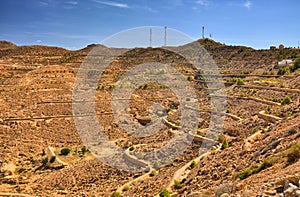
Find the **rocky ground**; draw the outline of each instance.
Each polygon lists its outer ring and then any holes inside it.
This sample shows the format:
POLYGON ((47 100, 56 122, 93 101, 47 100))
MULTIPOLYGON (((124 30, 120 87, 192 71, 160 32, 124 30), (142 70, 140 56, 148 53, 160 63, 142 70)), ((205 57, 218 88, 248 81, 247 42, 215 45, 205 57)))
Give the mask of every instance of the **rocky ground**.
MULTIPOLYGON (((158 196, 165 187, 172 194, 181 196, 299 196, 300 188, 300 123, 300 84, 299 71, 284 75, 277 75, 278 69, 274 68, 279 56, 295 59, 300 53, 300 49, 255 50, 247 47, 229 46, 206 39, 197 41, 204 46, 218 65, 222 78, 217 77, 196 69, 182 57, 164 49, 134 49, 116 58, 107 68, 99 82, 94 98, 97 117, 109 139, 120 147, 127 149, 133 148, 131 158, 142 161, 139 152, 159 149, 168 143, 178 132, 183 107, 174 93, 169 89, 156 83, 144 85, 135 91, 131 97, 128 112, 136 124, 143 125, 150 121, 148 110, 154 103, 158 103, 166 109, 159 114, 166 117, 165 125, 153 135, 140 138, 129 134, 120 127, 114 118, 110 104, 112 100, 111 96, 117 80, 122 74, 135 65, 150 62, 158 62, 171 65, 185 76, 196 90, 200 115, 197 133, 193 131, 194 140, 174 162, 162 167, 153 165, 138 172, 126 171, 114 168, 93 157, 88 146, 87 151, 76 129, 72 107, 72 95, 78 69, 86 56, 97 45, 91 45, 81 50, 71 51, 56 47, 36 46, 18 46, 6 41, 0 41, 0 195, 33 196, 111 196, 116 190, 123 196, 158 196), (200 154, 207 130, 214 117, 211 113, 211 89, 204 82, 204 78, 213 81, 226 82, 226 93, 221 100, 226 101, 225 120, 221 130, 222 136, 207 136, 216 143, 213 149, 204 154, 200 154), (63 149, 69 149, 71 153, 62 154, 63 149)), ((119 156, 118 161, 128 163, 125 156, 119 156)), ((174 152, 181 147, 172 147, 174 152)))

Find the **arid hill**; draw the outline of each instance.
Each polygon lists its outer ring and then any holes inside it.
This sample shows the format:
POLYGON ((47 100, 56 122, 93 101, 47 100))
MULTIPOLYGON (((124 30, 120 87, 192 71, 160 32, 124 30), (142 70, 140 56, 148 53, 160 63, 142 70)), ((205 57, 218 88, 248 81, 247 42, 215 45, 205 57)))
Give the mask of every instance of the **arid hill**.
MULTIPOLYGON (((182 56, 161 48, 138 48, 132 49, 114 59, 99 78, 94 97, 97 118, 109 139, 127 151, 115 158, 124 170, 110 166, 95 158, 89 146, 83 143, 77 131, 72 103, 72 97, 78 70, 85 59, 95 47, 106 47, 99 45, 90 45, 83 49, 72 51, 57 47, 39 46, 17 46, 10 42, 0 40, 0 196, 119 196, 168 196, 168 193, 179 196, 299 196, 300 190, 299 182, 300 178, 300 69, 292 69, 293 64, 278 67, 277 62, 283 59, 295 60, 300 54, 300 50, 291 48, 267 50, 257 50, 242 46, 228 46, 209 39, 197 40, 207 50, 218 66, 220 75, 216 75, 206 70, 198 70, 182 56), (145 160, 150 157, 146 152, 157 150, 169 143, 180 131, 181 123, 180 117, 183 109, 192 107, 181 105, 177 97, 171 89, 159 83, 144 84, 135 90, 130 98, 128 112, 136 125, 145 125, 150 122, 149 110, 154 103, 158 103, 165 108, 157 114, 163 118, 164 125, 153 135, 140 138, 130 134, 117 124, 111 108, 112 93, 120 76, 136 65, 148 62, 158 62, 172 66, 183 75, 195 90, 198 97, 198 111, 200 115, 196 130, 187 132, 187 136, 193 140, 176 160, 163 166, 160 162, 145 166, 145 160), (214 97, 227 107, 222 114, 225 118, 224 124, 216 123, 220 135, 209 135, 208 131, 215 114, 211 113, 214 106, 211 102, 214 97), (223 83, 226 95, 218 95, 218 91, 210 84, 223 83), (205 151, 202 145, 206 143, 215 143, 211 150, 205 151), (138 165, 141 170, 137 172, 129 171, 133 165, 138 165)), ((171 151, 178 151, 182 147, 172 147, 171 151)))

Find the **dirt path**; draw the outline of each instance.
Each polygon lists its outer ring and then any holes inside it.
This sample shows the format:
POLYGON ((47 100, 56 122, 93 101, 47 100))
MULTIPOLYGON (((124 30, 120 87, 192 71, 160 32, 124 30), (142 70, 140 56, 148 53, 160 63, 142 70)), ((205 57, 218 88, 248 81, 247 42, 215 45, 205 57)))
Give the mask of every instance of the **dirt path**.
POLYGON ((64 162, 61 160, 56 156, 52 147, 48 146, 48 150, 49 149, 51 154, 53 154, 51 155, 56 157, 56 161, 65 166, 68 166, 69 164, 65 162, 64 162))
MULTIPOLYGON (((133 183, 135 182, 144 180, 150 177, 150 174, 152 170, 149 171, 149 172, 142 175, 138 177, 137 178, 130 181, 118 188, 116 191, 122 193, 122 191, 125 186, 129 186, 133 183)), ((158 174, 158 171, 157 172, 158 174)))
POLYGON ((11 193, 7 192, 9 193, 1 192, 0 191, 0 196, 14 196, 19 197, 17 196, 28 197, 34 197, 32 195, 17 193, 11 193))
MULTIPOLYGON (((201 159, 206 156, 210 154, 209 150, 208 152, 202 154, 196 158, 187 163, 182 167, 175 172, 172 178, 170 183, 169 184, 166 189, 170 191, 172 191, 172 187, 174 184, 174 180, 176 180, 180 182, 185 178, 187 177, 190 172, 189 168, 192 162, 195 161, 197 165, 201 159)), ((217 151, 219 151, 221 147, 220 144, 216 150, 217 151)))

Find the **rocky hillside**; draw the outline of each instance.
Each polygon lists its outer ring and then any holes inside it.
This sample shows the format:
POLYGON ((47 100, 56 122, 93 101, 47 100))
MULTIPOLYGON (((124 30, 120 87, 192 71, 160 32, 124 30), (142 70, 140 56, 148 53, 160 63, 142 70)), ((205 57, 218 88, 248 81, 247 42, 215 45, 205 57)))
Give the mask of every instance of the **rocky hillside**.
MULTIPOLYGON (((71 51, 62 48, 42 46, 18 46, 6 41, 0 41, 0 196, 164 196, 286 196, 299 197, 300 163, 300 70, 292 70, 290 65, 283 68, 288 72, 280 73, 276 65, 280 59, 295 59, 300 55, 300 50, 291 48, 267 50, 257 50, 242 46, 229 46, 207 39, 197 41, 204 46, 218 65, 221 76, 215 76, 202 70, 198 70, 181 56, 165 49, 149 48, 139 48, 133 49, 118 57, 108 66, 100 80, 94 98, 97 117, 109 139, 127 151, 114 158, 124 170, 139 165, 140 172, 127 171, 115 168, 95 158, 89 147, 83 144, 75 126, 72 102, 72 95, 79 67, 89 53, 97 45, 90 45, 81 50, 71 51), (145 84, 134 91, 129 101, 128 113, 136 125, 145 125, 151 121, 149 110, 153 104, 158 103, 165 108, 157 113, 164 123, 159 131, 148 137, 139 138, 126 132, 116 121, 111 110, 112 92, 120 76, 136 65, 149 62, 158 62, 170 65, 181 73, 195 90, 198 97, 198 110, 200 114, 196 130, 187 132, 187 137, 194 139, 173 162, 164 166, 160 163, 143 165, 148 157, 147 152, 160 149, 180 132, 182 109, 192 106, 181 106, 177 97, 169 88, 157 83, 145 84), (224 125, 218 128, 222 135, 212 136, 207 134, 213 117, 211 100, 216 97, 227 107, 223 114, 225 118, 224 125), (227 95, 217 95, 216 90, 209 85, 222 82, 227 95), (205 151, 202 146, 206 142, 215 144, 210 151, 205 151)), ((183 147, 172 147, 171 151, 178 151, 183 147)))

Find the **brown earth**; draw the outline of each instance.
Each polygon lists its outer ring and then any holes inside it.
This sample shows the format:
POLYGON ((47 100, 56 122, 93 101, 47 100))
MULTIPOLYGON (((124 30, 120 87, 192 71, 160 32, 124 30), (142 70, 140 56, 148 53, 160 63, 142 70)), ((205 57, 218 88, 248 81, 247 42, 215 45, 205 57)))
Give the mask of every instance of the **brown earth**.
MULTIPOLYGON (((136 149, 136 155, 141 151, 158 149, 168 143, 176 134, 176 125, 180 125, 181 106, 176 96, 170 89, 155 83, 142 86, 134 92, 130 99, 130 115, 137 125, 149 122, 148 110, 155 103, 161 104, 166 110, 168 121, 175 125, 172 129, 166 125, 153 135, 146 138, 139 138, 125 132, 114 120, 110 103, 112 91, 117 80, 126 71, 138 64, 150 62, 158 62, 171 65, 185 76, 196 90, 199 101, 200 116, 199 121, 199 130, 208 128, 212 117, 209 90, 203 81, 206 76, 211 81, 232 82, 226 85, 227 113, 236 116, 226 116, 221 137, 210 136, 219 142, 228 141, 229 147, 219 150, 211 150, 208 155, 200 159, 201 143, 195 141, 188 146, 182 155, 173 162, 156 170, 157 174, 153 176, 144 175, 147 171, 135 173, 116 169, 91 156, 92 153, 81 151, 84 146, 76 129, 72 109, 72 94, 77 72, 85 58, 96 45, 91 45, 81 50, 71 51, 57 47, 37 46, 18 46, 6 41, 0 41, 0 195, 47 196, 111 196, 113 192, 127 184, 128 188, 121 192, 123 196, 157 196, 165 187, 178 196, 220 196, 225 193, 234 196, 247 196, 278 195, 283 192, 274 192, 280 182, 293 179, 299 180, 300 174, 300 133, 299 116, 300 83, 299 70, 289 75, 280 76, 276 75, 278 70, 274 68, 279 56, 295 59, 300 53, 299 49, 256 50, 241 46, 229 46, 207 39, 197 41, 204 46, 218 65, 222 78, 198 70, 182 57, 165 49, 141 48, 133 49, 115 59, 106 70, 99 82, 95 96, 97 118, 103 127, 106 135, 119 146, 125 149, 141 144, 147 144, 136 149), (269 114, 280 117, 280 121, 274 123, 260 117, 258 113, 270 107, 269 114), (240 176, 246 171, 259 166, 268 161, 268 166, 245 177, 240 176), (59 155, 60 150, 69 147, 71 151, 68 156, 59 155), (288 95, 293 102, 284 105, 278 104, 288 95), (173 177, 180 177, 180 186, 174 186, 173 177), (185 165, 193 160, 197 161, 192 168, 185 165), (240 78, 244 82, 240 85, 232 81, 240 78), (56 156, 56 161, 52 163, 48 160, 56 156), (185 172, 184 179, 177 174, 185 172), (291 160, 292 151, 294 160, 291 160)), ((175 151, 181 147, 173 147, 175 151)), ((125 157, 120 159, 125 162, 125 157)))

